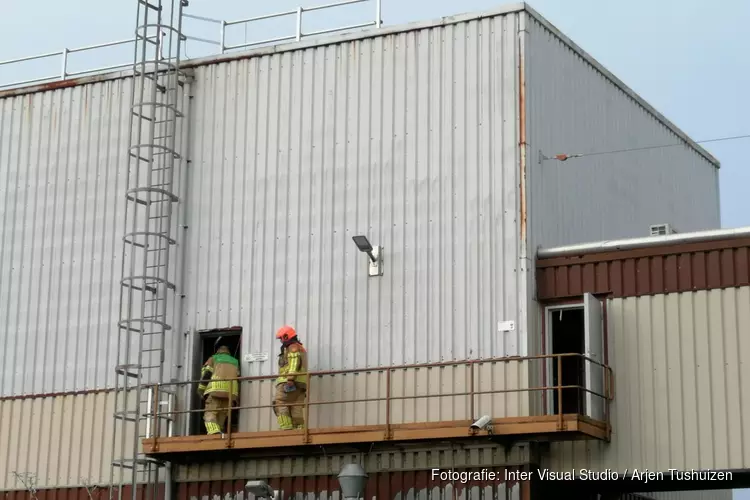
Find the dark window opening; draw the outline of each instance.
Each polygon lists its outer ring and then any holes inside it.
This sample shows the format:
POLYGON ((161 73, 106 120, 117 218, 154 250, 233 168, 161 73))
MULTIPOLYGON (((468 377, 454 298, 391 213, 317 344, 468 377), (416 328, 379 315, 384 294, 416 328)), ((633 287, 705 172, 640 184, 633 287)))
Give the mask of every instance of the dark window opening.
MULTIPOLYGON (((221 336, 223 341, 227 343, 231 354, 240 361, 240 372, 241 370, 241 358, 242 352, 241 348, 242 330, 239 326, 222 330, 221 329, 199 332, 196 353, 195 363, 193 369, 193 380, 199 380, 202 366, 215 352, 214 345, 217 339, 221 336)), ((192 435, 203 435, 207 434, 202 411, 196 411, 191 419, 191 427, 190 431, 192 435)), ((232 432, 237 432, 239 427, 239 409, 232 410, 231 421, 232 432)), ((193 389, 195 395, 194 399, 193 410, 204 410, 204 402, 197 396, 197 383, 193 389)))
MULTIPOLYGON (((560 309, 550 311, 551 344, 551 354, 569 354, 573 353, 584 354, 585 340, 584 307, 579 308, 560 309)), ((554 358, 551 364, 552 375, 551 380, 554 386, 558 386, 558 361, 562 366, 562 386, 574 386, 585 387, 585 363, 581 357, 571 356, 554 358)), ((562 412, 566 414, 584 414, 584 403, 585 391, 578 388, 562 389, 562 412)), ((559 413, 559 390, 554 390, 552 413, 559 413)))

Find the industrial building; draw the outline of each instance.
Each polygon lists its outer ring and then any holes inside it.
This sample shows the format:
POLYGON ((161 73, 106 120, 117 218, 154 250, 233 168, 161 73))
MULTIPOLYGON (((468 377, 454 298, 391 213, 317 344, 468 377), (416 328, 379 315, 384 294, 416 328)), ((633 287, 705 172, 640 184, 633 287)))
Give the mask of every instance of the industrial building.
POLYGON ((550 493, 629 495, 633 498, 728 498, 750 465, 747 399, 741 387, 750 345, 740 334, 750 328, 750 232, 720 230, 718 161, 526 4, 395 27, 381 24, 379 0, 372 29, 309 38, 300 28, 289 43, 246 48, 196 60, 181 60, 181 20, 191 7, 175 0, 171 22, 165 0, 141 0, 133 67, 0 89, 0 341, 4 358, 0 381, 0 488, 6 497, 177 500, 256 496, 244 487, 249 480, 267 484, 284 498, 337 496, 341 467, 358 463, 368 475, 364 497, 546 498, 550 493), (242 376, 240 402, 223 434, 206 436, 195 386, 216 337, 231 338, 242 376), (271 407, 279 347, 273 333, 284 324, 294 325, 308 351, 310 371, 303 430, 280 431, 271 407), (518 475, 539 468, 559 473, 583 469, 621 476, 634 469, 731 471, 735 481, 673 481, 542 481, 518 475), (435 477, 435 469, 478 473, 470 480, 435 477), (361 235, 373 251, 354 244, 361 235), (599 154, 629 148, 628 154, 599 154))

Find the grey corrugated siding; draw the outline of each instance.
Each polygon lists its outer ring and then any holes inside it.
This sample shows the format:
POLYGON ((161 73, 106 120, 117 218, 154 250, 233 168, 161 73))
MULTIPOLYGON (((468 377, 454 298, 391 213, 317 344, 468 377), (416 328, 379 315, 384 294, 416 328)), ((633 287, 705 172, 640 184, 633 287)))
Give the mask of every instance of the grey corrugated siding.
POLYGON ((649 224, 670 223, 680 232, 720 228, 718 170, 709 160, 687 145, 576 158, 563 162, 551 160, 539 164, 540 152, 548 157, 562 153, 590 153, 683 143, 679 136, 598 69, 578 54, 564 41, 537 20, 528 17, 526 43, 526 69, 527 109, 531 216, 529 228, 533 245, 547 247, 607 239, 648 236, 649 224))
POLYGON ((124 191, 126 179, 125 156, 128 116, 129 80, 119 80, 0 100, 0 354, 2 361, 0 372, 0 395, 62 391, 105 386, 115 364, 112 320, 117 315, 124 191))
POLYGON ((609 469, 622 472, 635 467, 657 471, 701 469, 734 470, 750 468, 750 400, 747 382, 750 378, 750 365, 745 361, 750 355, 750 287, 705 291, 612 300, 607 302, 609 357, 614 372, 615 398, 612 404, 612 443, 553 443, 548 466, 555 469, 586 468, 609 469))
MULTIPOLYGON (((195 97, 190 113, 192 169, 189 194, 181 207, 189 229, 175 238, 186 245, 184 322, 171 321, 182 330, 241 325, 246 329, 245 351, 274 351, 273 332, 283 323, 295 323, 310 348, 313 367, 321 369, 495 356, 522 351, 524 330, 517 290, 523 282, 518 273, 516 39, 517 13, 196 68, 195 97), (385 277, 367 280, 365 256, 358 253, 350 237, 361 232, 385 248, 385 277), (513 334, 496 335, 496 322, 513 319, 519 326, 513 334)), ((2 99, 0 157, 2 266, 0 270, 0 329, 5 355, 1 394, 42 393, 107 387, 113 373, 125 182, 129 80, 124 79, 2 99)), ((179 273, 178 251, 172 274, 179 273)))
MULTIPOLYGON (((116 323, 119 318, 119 301, 127 167, 127 144, 131 79, 120 79, 56 90, 0 99, 0 354, 2 361, 0 372, 0 396, 98 389, 112 386, 116 352, 116 323)), ((173 364, 174 350, 169 349, 166 366, 173 364)))
POLYGON ((250 365, 251 374, 275 370, 275 330, 285 323, 294 323, 308 347, 314 369, 336 369, 516 354, 522 341, 520 329, 505 336, 495 333, 498 319, 519 320, 516 73, 516 14, 501 16, 196 68, 190 228, 188 232, 187 326, 198 329, 240 324, 245 328, 244 351, 271 353, 271 362, 250 365), (373 244, 385 246, 385 276, 367 279, 367 257, 358 252, 350 237, 365 233, 373 244))
MULTIPOLYGON (((680 232, 720 228, 718 169, 706 156, 687 144, 673 128, 626 91, 624 85, 563 36, 552 31, 549 25, 530 15, 526 17, 525 63, 528 157, 527 161, 528 217, 528 248, 533 252, 537 248, 600 240, 648 236, 650 224, 670 223, 680 232), (564 162, 540 159, 558 154, 595 153, 656 146, 681 143, 682 146, 606 154, 570 159, 564 162)), ((530 274, 528 332, 540 331, 541 325, 536 307, 532 266, 530 274)), ((538 352, 537 336, 530 336, 530 352, 538 352)))

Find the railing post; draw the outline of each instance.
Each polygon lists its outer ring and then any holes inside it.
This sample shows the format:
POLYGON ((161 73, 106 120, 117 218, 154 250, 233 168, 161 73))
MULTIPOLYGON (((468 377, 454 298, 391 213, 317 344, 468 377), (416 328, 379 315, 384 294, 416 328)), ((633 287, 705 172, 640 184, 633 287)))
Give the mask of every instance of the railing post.
POLYGON ((469 419, 473 420, 476 418, 475 411, 475 398, 474 391, 475 393, 474 384, 474 363, 469 362, 469 368, 469 393, 470 391, 469 398, 470 398, 469 405, 469 419))
POLYGON ((61 53, 62 57, 61 79, 65 81, 67 74, 67 60, 68 52, 69 52, 67 48, 64 48, 61 53))
POLYGON ((376 20, 375 24, 376 28, 380 28, 382 23, 381 16, 381 8, 382 8, 381 4, 382 0, 376 0, 376 20))
MULTIPOLYGON (((232 448, 232 439, 231 441, 232 433, 232 416, 235 405, 234 401, 232 397, 232 392, 231 388, 232 384, 232 380, 229 380, 229 409, 227 419, 227 427, 225 447, 228 448, 232 448)), ((240 392, 238 388, 238 393, 240 392)))
POLYGON ((225 39, 226 21, 222 20, 221 21, 220 34, 221 54, 225 54, 225 39))
POLYGON ((559 354, 557 357, 557 375, 558 381, 557 385, 558 393, 558 429, 559 431, 563 430, 563 415, 562 404, 563 400, 562 395, 562 363, 561 365, 562 358, 559 354))
POLYGON ((154 387, 153 400, 153 420, 154 434, 153 436, 155 444, 159 437, 159 386, 157 383, 154 387))
POLYGON ((305 392, 304 401, 304 407, 303 411, 304 415, 304 437, 303 439, 305 444, 309 444, 311 441, 309 431, 310 426, 309 417, 309 402, 311 390, 311 386, 312 376, 308 371, 307 378, 307 388, 305 392))
POLYGON ((168 394, 168 402, 167 437, 173 437, 174 429, 175 418, 174 407, 174 402, 176 393, 177 392, 168 394))
POLYGON ((301 40, 302 32, 302 16, 303 8, 298 6, 297 10, 297 14, 296 23, 297 23, 296 30, 296 40, 299 41, 301 40))
POLYGON ((386 371, 386 425, 385 440, 389 440, 392 438, 391 431, 391 370, 389 367, 386 371))

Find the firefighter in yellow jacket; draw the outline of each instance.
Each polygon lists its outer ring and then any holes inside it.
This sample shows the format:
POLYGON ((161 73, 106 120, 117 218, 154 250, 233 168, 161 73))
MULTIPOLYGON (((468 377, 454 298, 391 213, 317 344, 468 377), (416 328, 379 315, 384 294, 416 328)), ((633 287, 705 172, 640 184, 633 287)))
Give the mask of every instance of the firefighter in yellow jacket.
POLYGON ((307 388, 307 351, 298 338, 295 330, 290 326, 285 326, 278 330, 276 337, 282 344, 280 353, 278 357, 279 371, 279 376, 276 380, 276 389, 274 399, 274 411, 277 417, 278 424, 281 430, 303 429, 305 424, 304 417, 304 408, 301 404, 305 402, 305 396, 307 388), (286 406, 296 403, 301 405, 295 406, 286 406))
POLYGON ((239 398, 239 385, 236 379, 240 376, 238 360, 230 354, 229 348, 223 342, 220 336, 214 344, 215 353, 203 365, 201 373, 201 381, 198 387, 198 394, 205 399, 204 424, 209 435, 222 433, 228 416, 232 406, 236 406, 239 398))

